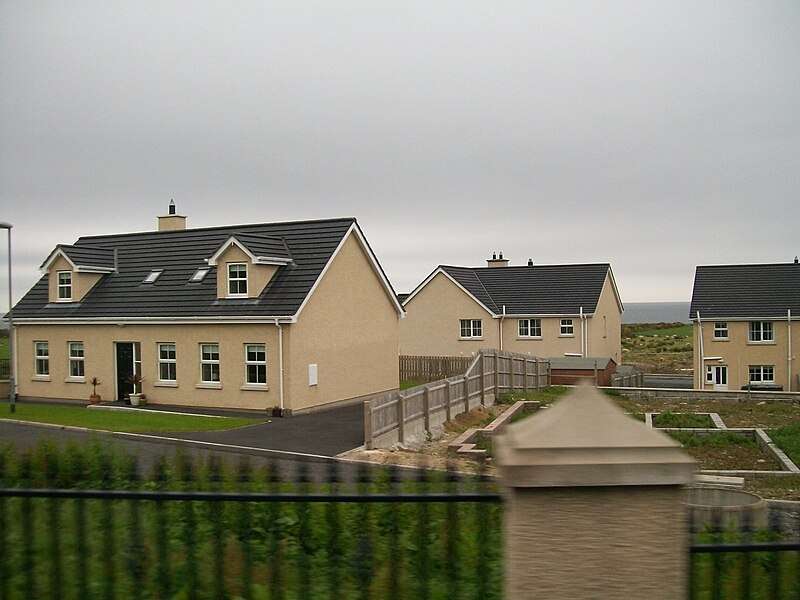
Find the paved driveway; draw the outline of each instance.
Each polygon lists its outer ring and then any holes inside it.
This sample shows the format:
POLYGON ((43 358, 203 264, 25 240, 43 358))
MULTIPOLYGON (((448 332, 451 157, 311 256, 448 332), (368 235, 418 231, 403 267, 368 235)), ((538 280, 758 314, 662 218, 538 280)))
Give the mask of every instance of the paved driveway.
MULTIPOLYGON (((155 435, 227 445, 332 457, 364 444, 364 427, 363 404, 359 403, 353 405, 334 408, 286 418, 270 418, 263 423, 229 431, 161 433, 155 435)), ((221 414, 221 411, 187 409, 187 412, 214 414, 221 414)))

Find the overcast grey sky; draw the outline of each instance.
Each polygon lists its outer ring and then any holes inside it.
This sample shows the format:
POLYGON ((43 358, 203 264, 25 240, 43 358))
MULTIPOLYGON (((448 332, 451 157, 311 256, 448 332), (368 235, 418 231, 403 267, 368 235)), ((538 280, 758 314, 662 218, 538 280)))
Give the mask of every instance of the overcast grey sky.
MULTIPOLYGON (((355 215, 398 293, 411 290, 439 264, 479 266, 496 250, 515 263, 611 262, 623 301, 689 301, 695 265, 746 262, 789 262, 800 250, 800 2, 481 2, 455 1, 351 2, 68 1, 1 0, 0 15, 0 220, 13 223, 15 300, 39 278, 38 266, 57 243, 72 243, 81 235, 151 230, 172 197, 191 227, 355 215)), ((5 265, 5 238, 0 231, 0 257, 5 265)))

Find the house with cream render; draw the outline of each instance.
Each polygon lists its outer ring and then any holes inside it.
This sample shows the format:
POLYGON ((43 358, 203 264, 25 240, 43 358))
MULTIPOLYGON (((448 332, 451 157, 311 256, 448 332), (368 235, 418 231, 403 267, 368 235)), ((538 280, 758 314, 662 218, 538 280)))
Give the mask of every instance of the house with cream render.
POLYGON ((483 348, 493 348, 542 357, 605 357, 621 363, 621 315, 623 307, 609 263, 554 265, 509 266, 509 261, 500 254, 487 261, 487 267, 438 266, 402 303, 406 314, 400 325, 400 353, 406 355, 431 355, 452 356, 471 355, 483 348))
POLYGON ((89 399, 92 376, 103 382, 97 390, 105 400, 124 400, 131 392, 144 392, 151 403, 257 409, 283 409, 286 413, 301 412, 398 388, 398 320, 404 314, 392 288, 355 218, 186 229, 186 219, 171 207, 168 215, 159 218, 158 231, 82 237, 73 244, 56 246, 42 265, 43 276, 13 309, 19 397, 89 399), (127 379, 136 372, 145 379, 136 389, 127 379))
POLYGON ((797 359, 800 315, 800 265, 796 258, 793 263, 755 264, 700 266, 696 267, 690 313, 693 323, 695 356, 694 389, 736 390, 752 389, 796 391, 800 389, 800 364, 797 359))

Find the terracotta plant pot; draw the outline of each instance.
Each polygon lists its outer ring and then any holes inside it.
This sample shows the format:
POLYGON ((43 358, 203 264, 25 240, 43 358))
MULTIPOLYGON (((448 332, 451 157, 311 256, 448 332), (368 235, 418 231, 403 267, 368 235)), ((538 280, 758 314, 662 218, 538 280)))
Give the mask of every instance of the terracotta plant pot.
POLYGON ((101 402, 101 396, 96 394, 92 394, 91 396, 90 394, 90 400, 91 404, 97 404, 101 402))

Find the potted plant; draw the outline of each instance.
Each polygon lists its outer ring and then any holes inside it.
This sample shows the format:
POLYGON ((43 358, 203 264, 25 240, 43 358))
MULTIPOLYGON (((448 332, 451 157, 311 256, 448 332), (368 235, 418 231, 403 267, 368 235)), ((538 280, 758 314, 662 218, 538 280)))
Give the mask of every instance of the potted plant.
POLYGON ((127 383, 130 383, 133 387, 133 391, 129 394, 130 404, 133 406, 140 406, 143 395, 141 392, 141 385, 145 379, 140 373, 134 373, 126 378, 127 383))
POLYGON ((93 404, 97 404, 101 402, 101 396, 96 393, 96 387, 101 384, 101 382, 98 377, 94 376, 88 381, 93 387, 93 391, 90 397, 90 402, 93 404))

